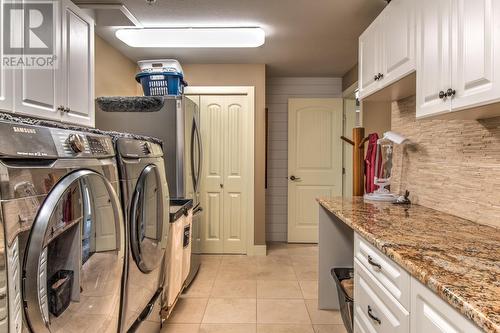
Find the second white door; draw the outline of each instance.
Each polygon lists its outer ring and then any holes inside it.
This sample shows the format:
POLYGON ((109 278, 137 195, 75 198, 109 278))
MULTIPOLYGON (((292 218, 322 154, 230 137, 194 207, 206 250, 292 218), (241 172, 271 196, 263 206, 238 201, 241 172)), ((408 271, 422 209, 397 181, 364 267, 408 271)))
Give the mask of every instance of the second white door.
POLYGON ((248 201, 249 172, 253 161, 248 160, 250 146, 248 96, 219 96, 200 96, 200 123, 203 146, 203 173, 201 183, 201 205, 205 211, 201 231, 201 249, 203 253, 229 253, 246 254, 246 239, 247 219, 248 201))
POLYGON ((288 242, 314 243, 318 242, 318 210, 317 197, 326 196, 342 195, 342 143, 340 138, 342 131, 343 100, 339 98, 331 98, 327 99, 289 99, 288 136, 288 170, 289 174, 288 187, 288 242))

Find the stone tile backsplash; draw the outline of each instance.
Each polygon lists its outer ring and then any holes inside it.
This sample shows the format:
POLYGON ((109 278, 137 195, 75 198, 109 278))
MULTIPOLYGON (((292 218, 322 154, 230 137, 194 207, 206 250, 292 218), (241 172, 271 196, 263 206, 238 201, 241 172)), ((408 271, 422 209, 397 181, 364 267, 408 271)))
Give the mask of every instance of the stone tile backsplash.
POLYGON ((483 120, 453 120, 431 119, 416 120, 416 96, 412 96, 392 103, 392 130, 401 133, 410 139, 410 143, 402 147, 397 145, 394 151, 394 161, 392 191, 401 193, 408 189, 411 193, 411 200, 415 203, 471 220, 480 223, 500 227, 500 117, 483 120))

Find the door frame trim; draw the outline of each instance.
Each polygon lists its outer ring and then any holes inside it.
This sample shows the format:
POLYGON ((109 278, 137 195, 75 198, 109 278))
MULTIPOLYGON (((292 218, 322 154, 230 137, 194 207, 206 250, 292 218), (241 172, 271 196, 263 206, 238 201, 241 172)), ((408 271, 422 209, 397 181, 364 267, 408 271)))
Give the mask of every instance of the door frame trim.
MULTIPOLYGON (((193 95, 246 95, 248 100, 248 108, 250 115, 249 147, 248 157, 250 161, 255 161, 255 86, 186 86, 184 93, 186 96, 193 95)), ((254 245, 255 233, 255 190, 255 164, 251 162, 251 167, 249 167, 249 175, 247 183, 249 202, 249 206, 247 210, 247 237, 246 255, 265 255, 266 250, 262 251, 262 245, 254 245)))

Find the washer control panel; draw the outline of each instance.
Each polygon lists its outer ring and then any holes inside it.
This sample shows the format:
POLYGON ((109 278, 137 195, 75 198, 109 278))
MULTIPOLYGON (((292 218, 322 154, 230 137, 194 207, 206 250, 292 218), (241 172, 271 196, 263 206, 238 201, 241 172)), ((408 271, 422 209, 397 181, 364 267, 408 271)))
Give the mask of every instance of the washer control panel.
POLYGON ((52 134, 60 157, 105 157, 114 156, 114 150, 111 138, 103 135, 95 134, 88 134, 86 133, 55 129, 52 134))

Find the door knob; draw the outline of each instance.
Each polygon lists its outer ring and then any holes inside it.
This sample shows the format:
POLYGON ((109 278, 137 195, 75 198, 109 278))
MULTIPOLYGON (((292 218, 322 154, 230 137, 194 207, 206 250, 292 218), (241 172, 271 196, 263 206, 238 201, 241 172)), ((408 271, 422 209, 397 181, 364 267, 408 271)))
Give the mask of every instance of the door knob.
POLYGON ((220 188, 223 189, 224 187, 224 185, 222 184, 220 184, 220 188))
POLYGON ((295 177, 293 174, 291 177, 290 175, 290 180, 295 181, 297 181, 301 179, 300 177, 295 177))

